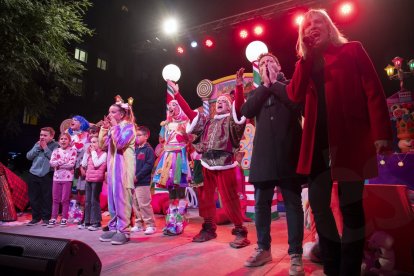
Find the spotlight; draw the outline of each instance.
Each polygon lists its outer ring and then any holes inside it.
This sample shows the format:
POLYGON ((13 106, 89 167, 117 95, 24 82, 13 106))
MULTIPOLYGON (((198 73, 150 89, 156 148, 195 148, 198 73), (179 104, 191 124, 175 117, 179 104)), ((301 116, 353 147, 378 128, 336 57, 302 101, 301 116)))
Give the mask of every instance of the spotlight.
POLYGON ((179 54, 183 54, 184 52, 184 48, 182 46, 178 46, 180 47, 177 47, 177 53, 179 54))
POLYGON ((198 43, 196 41, 192 41, 191 43, 191 47, 194 48, 198 46, 198 43))
POLYGON ((207 48, 212 48, 214 45, 214 43, 212 39, 206 39, 204 43, 207 48))
POLYGON ((295 18, 295 24, 298 26, 300 26, 302 23, 304 19, 304 16, 302 15, 297 15, 295 18))
POLYGON ((256 25, 254 28, 254 34, 257 36, 261 36, 264 32, 264 28, 260 25, 256 25))
POLYGON ((248 33, 247 30, 243 29, 239 32, 239 37, 243 39, 246 39, 248 37, 248 33))
POLYGON ((340 7, 340 12, 343 16, 347 16, 351 14, 353 11, 353 7, 352 3, 346 2, 348 3, 343 3, 340 7))
POLYGON ((169 35, 171 35, 177 33, 178 29, 178 25, 177 20, 173 18, 170 18, 166 20, 163 25, 164 32, 169 35))

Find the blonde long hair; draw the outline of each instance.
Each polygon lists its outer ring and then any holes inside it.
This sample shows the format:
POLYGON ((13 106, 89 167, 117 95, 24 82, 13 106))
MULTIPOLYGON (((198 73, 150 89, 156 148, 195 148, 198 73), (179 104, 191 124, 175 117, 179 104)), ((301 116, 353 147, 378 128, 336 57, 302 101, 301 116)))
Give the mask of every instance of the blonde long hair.
POLYGON ((297 55, 305 58, 308 50, 305 43, 303 42, 304 34, 304 30, 307 23, 312 17, 317 16, 321 17, 323 21, 326 25, 328 27, 329 35, 330 42, 334 45, 338 46, 348 42, 347 38, 340 32, 331 19, 326 11, 322 9, 311 9, 305 13, 304 18, 302 22, 299 27, 298 36, 296 47, 297 55))

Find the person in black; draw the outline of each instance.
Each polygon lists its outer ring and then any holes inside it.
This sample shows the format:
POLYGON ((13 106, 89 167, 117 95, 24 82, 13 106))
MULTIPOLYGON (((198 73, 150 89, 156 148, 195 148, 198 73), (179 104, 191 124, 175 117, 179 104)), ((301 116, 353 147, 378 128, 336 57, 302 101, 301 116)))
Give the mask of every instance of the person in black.
POLYGON ((270 248, 271 244, 270 228, 271 220, 271 207, 275 186, 278 186, 281 190, 286 209, 288 232, 289 254, 291 258, 290 275, 304 275, 302 260, 303 222, 303 212, 301 198, 301 185, 306 181, 295 172, 298 160, 302 133, 301 124, 301 117, 302 105, 293 103, 288 99, 285 88, 287 81, 281 71, 281 67, 277 58, 269 53, 260 55, 258 60, 260 75, 263 83, 249 94, 248 99, 241 108, 242 115, 248 118, 256 117, 256 128, 250 169, 249 180, 255 186, 255 210, 258 247, 252 255, 246 262, 244 266, 260 266, 272 260, 270 248))

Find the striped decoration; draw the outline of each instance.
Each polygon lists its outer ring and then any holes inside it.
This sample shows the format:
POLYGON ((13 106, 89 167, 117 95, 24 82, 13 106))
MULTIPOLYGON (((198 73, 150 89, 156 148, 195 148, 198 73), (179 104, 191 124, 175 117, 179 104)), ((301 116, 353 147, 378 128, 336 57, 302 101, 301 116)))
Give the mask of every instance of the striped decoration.
POLYGON ((258 61, 255 61, 252 63, 253 67, 253 84, 256 89, 259 85, 260 87, 261 82, 261 78, 259 72, 258 61))
POLYGON ((168 105, 170 101, 174 99, 174 92, 173 88, 169 85, 167 84, 166 102, 166 111, 168 111, 168 105))
POLYGON ((203 111, 206 116, 208 116, 210 111, 209 110, 209 106, 210 108, 209 103, 209 101, 208 100, 204 100, 203 103, 203 111))
MULTIPOLYGON (((248 176, 245 176, 245 184, 246 182, 245 188, 246 198, 247 196, 247 201, 246 216, 254 220, 255 218, 255 210, 254 189, 254 185, 248 182, 249 178, 248 176)), ((277 193, 276 188, 275 190, 272 201, 271 210, 271 219, 274 220, 279 218, 278 206, 277 193)))

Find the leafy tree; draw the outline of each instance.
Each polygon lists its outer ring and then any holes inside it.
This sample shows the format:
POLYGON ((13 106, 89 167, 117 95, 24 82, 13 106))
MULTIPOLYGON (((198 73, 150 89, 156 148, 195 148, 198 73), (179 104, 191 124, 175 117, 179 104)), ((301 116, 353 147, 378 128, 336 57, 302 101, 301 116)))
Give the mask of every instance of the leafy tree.
POLYGON ((14 134, 18 133, 24 107, 28 114, 36 116, 50 115, 54 105, 58 102, 63 93, 81 94, 81 87, 73 81, 73 77, 79 77, 84 69, 83 65, 75 60, 73 56, 68 50, 73 43, 81 43, 85 35, 91 36, 92 32, 83 21, 83 17, 88 9, 92 4, 87 0, 0 0, 0 125, 3 133, 14 134))

